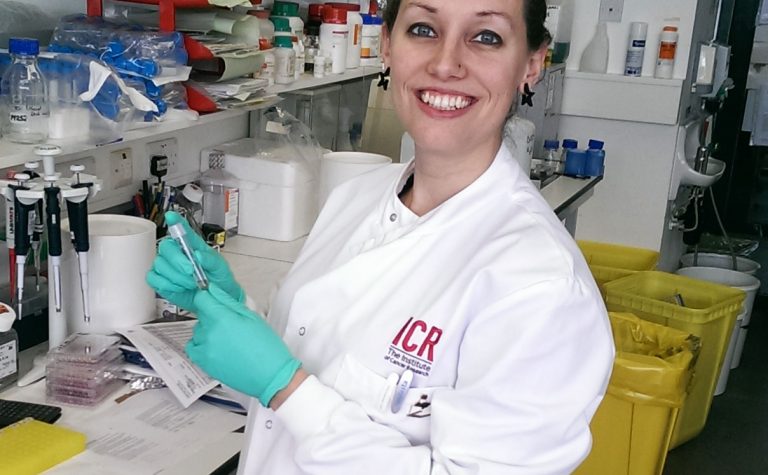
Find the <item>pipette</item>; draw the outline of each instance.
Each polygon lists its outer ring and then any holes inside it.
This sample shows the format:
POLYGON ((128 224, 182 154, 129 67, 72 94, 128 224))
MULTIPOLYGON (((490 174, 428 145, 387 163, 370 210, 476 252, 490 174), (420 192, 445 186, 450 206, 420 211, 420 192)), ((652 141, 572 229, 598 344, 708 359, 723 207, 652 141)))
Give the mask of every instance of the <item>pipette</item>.
MULTIPOLYGON (((33 213, 33 230, 31 244, 31 248, 33 253, 35 273, 35 283, 36 289, 39 293, 40 287, 40 265, 41 259, 40 255, 41 241, 41 237, 44 229, 43 218, 43 200, 37 200, 33 213)), ((39 166, 39 162, 28 162, 24 165, 31 180, 39 177, 37 170, 39 166)))
MULTIPOLYGON (((15 185, 10 185, 5 189, 6 207, 5 221, 6 223, 6 244, 8 249, 9 275, 9 282, 12 289, 16 287, 16 269, 15 246, 15 228, 16 224, 15 219, 15 185)), ((12 302, 15 294, 14 293, 10 292, 12 302)))
POLYGON ((62 248, 61 235, 60 212, 61 210, 59 201, 60 197, 60 188, 56 186, 57 176, 46 176, 44 179, 48 186, 44 189, 45 197, 45 203, 46 219, 48 235, 48 255, 51 262, 53 274, 54 294, 56 311, 61 312, 62 305, 61 286, 61 264, 62 248))
POLYGON ((186 232, 181 222, 168 226, 168 230, 171 237, 177 242, 178 242, 183 252, 193 267, 193 271, 196 282, 199 289, 204 290, 208 289, 209 283, 208 279, 201 266, 197 262, 189 245, 186 239, 186 232))
MULTIPOLYGON (((88 263, 87 259, 89 247, 88 211, 87 204, 88 192, 83 195, 71 198, 67 198, 67 209, 69 218, 71 237, 72 242, 78 257, 80 280, 83 305, 83 315, 85 323, 90 323, 89 293, 88 276, 88 263)), ((80 183, 80 172, 84 171, 84 166, 80 165, 71 165, 70 170, 74 172, 76 176, 76 182, 70 186, 74 189, 83 188, 89 188, 93 183, 80 183)))
POLYGON ((23 184, 30 179, 30 175, 23 173, 15 174, 16 179, 19 183, 15 191, 15 198, 14 202, 15 214, 15 241, 16 267, 17 311, 19 318, 23 318, 23 310, 22 305, 23 299, 24 283, 25 265, 30 246, 29 218, 35 207, 35 201, 25 199, 19 196, 25 191, 29 189, 23 184))

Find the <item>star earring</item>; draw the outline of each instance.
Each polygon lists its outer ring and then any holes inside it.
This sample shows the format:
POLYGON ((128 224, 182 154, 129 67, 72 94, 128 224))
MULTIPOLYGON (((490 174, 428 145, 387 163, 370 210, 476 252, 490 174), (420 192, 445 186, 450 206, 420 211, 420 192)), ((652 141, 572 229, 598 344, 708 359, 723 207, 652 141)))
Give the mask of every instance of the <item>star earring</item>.
POLYGON ((525 82, 524 86, 524 90, 521 99, 521 105, 527 105, 533 108, 533 101, 532 99, 535 94, 530 88, 529 84, 525 82))
POLYGON ((390 67, 386 67, 386 69, 384 69, 378 74, 379 80, 377 84, 377 87, 381 87, 385 91, 387 90, 389 82, 390 71, 390 67))

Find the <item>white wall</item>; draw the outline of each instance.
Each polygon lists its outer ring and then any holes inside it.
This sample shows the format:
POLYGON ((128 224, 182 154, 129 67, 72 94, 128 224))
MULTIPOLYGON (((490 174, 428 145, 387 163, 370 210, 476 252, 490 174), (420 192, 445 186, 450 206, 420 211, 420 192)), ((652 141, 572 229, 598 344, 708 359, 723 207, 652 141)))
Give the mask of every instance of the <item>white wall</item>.
POLYGON ((66 14, 79 13, 85 13, 87 0, 13 0, 20 3, 37 6, 38 7, 47 13, 55 17, 61 16, 66 14))

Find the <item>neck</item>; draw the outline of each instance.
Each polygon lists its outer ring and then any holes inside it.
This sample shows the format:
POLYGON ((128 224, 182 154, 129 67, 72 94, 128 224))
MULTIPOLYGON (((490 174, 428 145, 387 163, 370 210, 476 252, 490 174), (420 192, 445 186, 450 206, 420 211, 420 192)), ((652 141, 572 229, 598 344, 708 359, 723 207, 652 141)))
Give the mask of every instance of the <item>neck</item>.
POLYGON ((421 216, 431 211, 471 184, 486 171, 493 161, 498 150, 501 145, 501 136, 497 140, 489 141, 487 145, 474 150, 452 154, 441 151, 430 150, 416 145, 415 152, 415 163, 413 187, 401 196, 403 203, 417 215, 421 216))

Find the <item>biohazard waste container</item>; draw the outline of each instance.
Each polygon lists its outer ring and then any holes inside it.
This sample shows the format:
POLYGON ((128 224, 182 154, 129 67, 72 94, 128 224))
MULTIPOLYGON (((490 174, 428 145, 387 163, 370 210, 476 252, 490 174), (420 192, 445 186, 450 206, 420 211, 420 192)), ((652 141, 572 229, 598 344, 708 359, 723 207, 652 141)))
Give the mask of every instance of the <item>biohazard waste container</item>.
POLYGON ((605 283, 621 278, 639 271, 655 270, 659 257, 659 253, 651 250, 614 244, 580 240, 577 243, 604 298, 605 296, 605 283))
POLYGON ((606 394, 591 423, 593 443, 589 456, 574 473, 578 475, 660 475, 663 469, 674 426, 692 375, 692 364, 698 354, 700 340, 691 334, 647 321, 628 313, 609 313, 616 350, 612 374, 606 394))
POLYGON ((697 436, 705 426, 715 388, 736 318, 741 309, 745 293, 739 289, 678 275, 654 271, 646 271, 633 274, 606 284, 606 303, 609 311, 633 313, 643 319, 698 336, 701 341, 700 353, 694 364, 693 373, 689 394, 680 410, 670 445, 673 448, 697 436))

